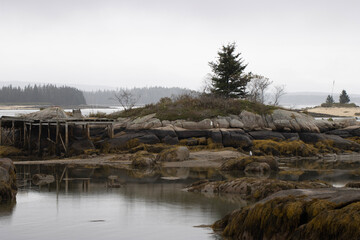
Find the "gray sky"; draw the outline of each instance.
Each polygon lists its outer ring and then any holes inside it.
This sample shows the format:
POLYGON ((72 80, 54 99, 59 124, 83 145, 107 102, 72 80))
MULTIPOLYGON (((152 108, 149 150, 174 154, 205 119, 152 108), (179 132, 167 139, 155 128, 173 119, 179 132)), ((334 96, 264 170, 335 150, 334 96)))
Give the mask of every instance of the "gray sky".
POLYGON ((75 84, 104 85, 116 87, 175 86, 199 90, 206 75, 210 70, 207 62, 215 60, 217 52, 222 45, 231 42, 237 42, 238 49, 248 66, 246 70, 269 77, 276 84, 285 84, 288 92, 307 91, 330 92, 335 79, 335 92, 345 89, 350 93, 360 93, 359 77, 360 73, 359 61, 360 51, 360 1, 354 0, 264 0, 260 1, 226 0, 183 0, 179 1, 161 0, 128 0, 0 0, 0 81, 21 81, 75 84))

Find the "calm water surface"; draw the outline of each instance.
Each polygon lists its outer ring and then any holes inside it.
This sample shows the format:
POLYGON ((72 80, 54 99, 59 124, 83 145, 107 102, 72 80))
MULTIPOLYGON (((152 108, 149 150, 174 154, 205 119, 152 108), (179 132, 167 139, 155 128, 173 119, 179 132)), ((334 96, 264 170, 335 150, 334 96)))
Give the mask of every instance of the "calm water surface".
POLYGON ((231 201, 217 197, 185 192, 181 191, 185 184, 179 183, 130 183, 120 188, 107 189, 103 183, 91 183, 88 190, 82 188, 82 183, 75 182, 70 185, 67 194, 63 188, 57 194, 55 190, 48 190, 46 186, 41 189, 36 188, 19 191, 16 204, 12 209, 5 205, 0 206, 0 225, 1 239, 35 239, 39 240, 52 239, 82 239, 86 240, 93 239, 220 239, 210 228, 194 227, 203 224, 211 224, 229 212, 241 206, 242 202, 231 201))
MULTIPOLYGON (((122 108, 120 107, 111 107, 107 108, 87 108, 81 109, 83 116, 89 116, 89 114, 93 113, 97 113, 99 112, 109 114, 118 111, 122 110, 122 108)), ((0 109, 0 117, 3 116, 19 116, 19 115, 32 113, 40 110, 38 109, 12 109, 8 110, 0 109)), ((68 112, 72 112, 72 109, 64 109, 64 111, 68 112)))

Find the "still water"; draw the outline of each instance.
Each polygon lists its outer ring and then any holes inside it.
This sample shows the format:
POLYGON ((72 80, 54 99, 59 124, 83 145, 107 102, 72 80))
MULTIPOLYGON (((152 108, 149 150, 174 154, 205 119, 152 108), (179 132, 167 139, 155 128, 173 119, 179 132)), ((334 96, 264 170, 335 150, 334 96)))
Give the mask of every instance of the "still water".
MULTIPOLYGON (((109 114, 118 111, 122 110, 124 108, 112 106, 108 108, 87 108, 81 109, 83 116, 89 116, 89 114, 99 113, 98 112, 109 114)), ((0 117, 3 116, 19 116, 23 114, 27 114, 35 112, 41 110, 39 109, 0 109, 0 117)), ((65 112, 72 112, 72 109, 64 109, 65 112)))
POLYGON ((128 183, 119 188, 106 188, 104 183, 90 183, 89 188, 84 188, 81 182, 72 182, 67 193, 63 188, 57 193, 55 189, 44 187, 40 189, 36 187, 20 190, 17 196, 17 203, 13 207, 0 204, 0 225, 1 239, 35 239, 39 240, 52 239, 62 239, 66 240, 73 239, 149 239, 222 239, 217 235, 209 228, 193 227, 204 224, 211 224, 233 210, 240 207, 242 203, 219 197, 185 192, 180 190, 187 184, 181 183, 168 183, 164 182, 154 183, 128 183))

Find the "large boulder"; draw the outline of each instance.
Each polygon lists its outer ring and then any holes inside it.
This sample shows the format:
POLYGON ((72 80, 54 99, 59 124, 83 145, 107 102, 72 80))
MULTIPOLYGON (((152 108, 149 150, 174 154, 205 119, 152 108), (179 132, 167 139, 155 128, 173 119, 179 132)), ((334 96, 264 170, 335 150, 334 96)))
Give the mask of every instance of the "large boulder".
POLYGON ((150 133, 151 133, 155 134, 158 138, 162 140, 166 137, 170 137, 172 138, 177 137, 177 135, 173 127, 171 126, 164 126, 166 127, 153 128, 147 131, 150 133))
POLYGON ((291 131, 298 132, 320 132, 319 129, 315 123, 315 119, 312 117, 308 115, 301 113, 290 111, 279 109, 275 109, 277 110, 274 110, 269 119, 275 126, 278 131, 282 131, 285 129, 290 129, 291 131))
POLYGON ((140 144, 140 143, 149 144, 153 144, 160 143, 160 140, 154 133, 146 131, 124 131, 117 134, 113 137, 115 138, 105 140, 102 145, 109 150, 127 150, 136 146, 140 144))
POLYGON ((214 229, 222 232, 225 237, 233 239, 355 239, 360 239, 360 190, 357 189, 331 188, 321 189, 295 189, 280 191, 270 196, 255 204, 233 212, 216 222, 213 226, 214 229))
POLYGON ((199 122, 187 121, 182 122, 182 128, 187 129, 212 129, 213 127, 213 122, 209 119, 205 119, 199 122))
POLYGON ((15 201, 16 199, 17 188, 16 183, 16 172, 15 167, 11 159, 7 158, 0 158, 0 203, 3 202, 15 201))
POLYGON ((261 131, 252 131, 248 133, 253 139, 258 140, 265 140, 269 139, 278 140, 284 140, 285 138, 281 133, 277 132, 263 130, 261 131))
POLYGON ((213 120, 214 124, 214 127, 217 128, 229 128, 230 124, 228 120, 226 118, 222 117, 219 117, 213 120))
POLYGON ((189 159, 189 157, 190 153, 188 148, 183 146, 179 147, 173 147, 175 148, 166 149, 159 153, 156 158, 156 161, 165 162, 184 161, 189 159))
POLYGON ((240 130, 231 130, 225 131, 227 130, 221 130, 222 136, 222 142, 225 147, 243 148, 247 148, 251 146, 252 146, 252 142, 249 136, 244 131, 240 130))
POLYGON ((222 134, 220 130, 213 130, 209 132, 209 138, 211 138, 212 142, 215 143, 222 144, 222 134))
POLYGON ((345 128, 339 129, 334 130, 326 132, 327 134, 336 135, 337 135, 343 138, 354 137, 360 137, 360 126, 354 125, 356 126, 350 126, 345 128))
POLYGON ((251 131, 252 130, 258 130, 262 129, 266 127, 265 121, 264 121, 263 117, 258 114, 253 113, 246 111, 242 111, 239 116, 242 123, 243 123, 244 127, 244 129, 251 131))
POLYGON ((131 159, 130 157, 132 167, 137 168, 150 168, 155 166, 156 164, 155 156, 152 154, 145 151, 140 151, 131 156, 131 159))
POLYGON ((233 128, 244 128, 244 124, 239 120, 234 118, 230 120, 230 127, 233 128))
POLYGON ((199 129, 189 130, 181 128, 176 127, 175 130, 177 135, 179 139, 185 139, 195 137, 208 137, 209 133, 210 130, 203 129, 199 129))
POLYGON ((301 140, 305 142, 305 143, 309 143, 314 144, 323 142, 328 144, 332 146, 333 147, 343 150, 360 151, 360 144, 354 142, 346 139, 341 138, 340 136, 327 134, 313 133, 300 133, 299 135, 301 140))
POLYGON ((51 107, 39 111, 28 114, 27 113, 24 117, 29 119, 40 120, 60 119, 64 119, 68 118, 67 114, 65 112, 62 108, 58 107, 51 107))
POLYGON ((166 137, 162 138, 161 142, 162 140, 162 144, 163 143, 170 145, 175 145, 179 143, 179 141, 178 137, 164 136, 166 137))

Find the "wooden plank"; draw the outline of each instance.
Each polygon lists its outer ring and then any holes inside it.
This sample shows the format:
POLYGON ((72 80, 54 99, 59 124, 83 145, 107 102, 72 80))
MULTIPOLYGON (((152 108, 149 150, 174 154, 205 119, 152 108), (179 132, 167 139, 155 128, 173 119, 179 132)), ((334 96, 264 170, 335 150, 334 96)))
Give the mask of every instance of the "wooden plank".
POLYGON ((64 142, 62 138, 61 133, 59 136, 63 147, 65 151, 66 153, 67 151, 67 150, 64 142))
POLYGON ((56 144, 58 144, 59 138, 59 132, 60 124, 61 123, 57 122, 56 127, 56 136, 55 140, 56 144))

